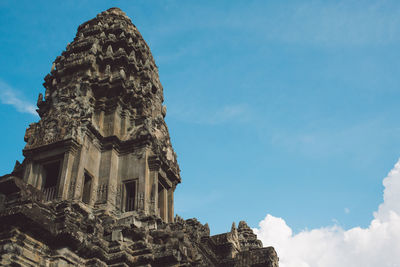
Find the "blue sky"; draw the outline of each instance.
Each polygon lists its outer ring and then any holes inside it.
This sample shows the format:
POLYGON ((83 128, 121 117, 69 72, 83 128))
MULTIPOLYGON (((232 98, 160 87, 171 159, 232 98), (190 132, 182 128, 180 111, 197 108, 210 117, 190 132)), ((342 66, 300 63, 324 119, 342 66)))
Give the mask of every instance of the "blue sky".
POLYGON ((209 222, 212 233, 229 231, 232 221, 246 220, 254 228, 268 214, 283 218, 294 232, 336 224, 346 229, 357 226, 366 227, 372 220, 374 211, 383 200, 382 180, 400 157, 399 87, 400 78, 400 1, 278 1, 62 1, 13 1, 1 0, 0 6, 0 114, 2 119, 0 169, 2 174, 10 172, 16 159, 22 160, 23 136, 28 125, 39 118, 31 113, 39 93, 44 91, 42 83, 54 60, 74 38, 78 25, 111 6, 120 7, 133 21, 149 45, 158 66, 168 111, 166 119, 181 169, 182 182, 176 190, 175 211, 184 218, 196 217, 203 223, 209 222))

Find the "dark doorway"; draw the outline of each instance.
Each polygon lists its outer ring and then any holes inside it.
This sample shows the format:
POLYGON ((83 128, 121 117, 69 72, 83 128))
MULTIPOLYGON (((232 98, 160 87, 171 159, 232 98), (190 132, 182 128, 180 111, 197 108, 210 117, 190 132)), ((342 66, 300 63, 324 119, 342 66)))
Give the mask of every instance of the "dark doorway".
POLYGON ((43 190, 45 197, 45 201, 50 201, 56 198, 57 188, 57 183, 59 178, 60 172, 60 162, 53 162, 55 163, 51 163, 44 165, 44 173, 43 178, 44 176, 43 190))
POLYGON ((92 183, 92 178, 89 174, 85 172, 84 176, 84 180, 82 196, 82 200, 85 204, 89 204, 90 202, 91 195, 92 183))
POLYGON ((136 188, 136 184, 133 180, 132 182, 126 182, 125 185, 125 212, 131 211, 135 210, 135 202, 136 188))

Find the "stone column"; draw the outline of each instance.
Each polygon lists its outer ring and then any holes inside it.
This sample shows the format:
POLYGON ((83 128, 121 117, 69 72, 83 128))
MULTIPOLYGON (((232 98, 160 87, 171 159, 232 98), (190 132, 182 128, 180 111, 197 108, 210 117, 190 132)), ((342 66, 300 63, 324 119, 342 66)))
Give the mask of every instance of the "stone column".
POLYGON ((175 187, 170 187, 168 191, 168 222, 173 222, 174 218, 174 193, 175 187))
MULTIPOLYGON (((87 154, 88 148, 87 144, 84 144, 80 152, 79 159, 78 168, 77 173, 75 179, 73 197, 74 200, 80 200, 82 196, 82 188, 84 176, 84 169, 86 164, 87 158, 87 154)), ((69 189, 72 190, 72 189, 73 188, 69 189)), ((86 141, 85 139, 84 142, 86 141)))
POLYGON ((31 160, 26 166, 24 171, 24 175, 23 180, 27 183, 35 187, 40 190, 41 190, 42 182, 43 182, 42 173, 42 168, 40 164, 36 163, 35 163, 31 160))
MULTIPOLYGON (((162 189, 158 188, 158 203, 159 215, 163 221, 168 222, 167 216, 168 206, 168 196, 167 191, 164 187, 160 188, 162 189)), ((161 184, 157 185, 160 186, 161 184)))
POLYGON ((44 169, 43 165, 37 163, 33 163, 30 175, 29 180, 31 180, 32 185, 37 188, 37 189, 42 190, 43 185, 44 181, 45 174, 43 169, 44 169))
POLYGON ((68 150, 64 155, 64 157, 62 163, 62 167, 59 179, 57 194, 57 198, 63 200, 67 199, 68 195, 68 189, 71 177, 73 163, 75 156, 73 152, 74 151, 68 150))
POLYGON ((119 134, 120 138, 123 138, 126 133, 127 125, 127 117, 128 119, 126 112, 127 111, 121 111, 120 113, 121 121, 120 132, 119 134))
POLYGON ((103 130, 104 120, 104 113, 105 113, 103 109, 105 107, 100 107, 100 109, 96 111, 95 116, 95 122, 100 130, 100 132, 104 134, 104 128, 103 130))
POLYGON ((34 180, 33 173, 33 165, 32 161, 28 161, 30 162, 27 162, 24 169, 23 180, 27 183, 32 185, 35 186, 36 184, 34 180))
POLYGON ((111 135, 114 135, 119 137, 120 138, 121 138, 120 134, 121 132, 121 121, 120 110, 119 106, 114 110, 112 118, 112 130, 111 135))
POLYGON ((107 150, 109 151, 103 151, 101 154, 100 158, 99 175, 98 179, 99 179, 97 196, 97 200, 96 203, 103 206, 103 208, 105 208, 104 206, 107 202, 108 197, 109 183, 111 168, 111 150, 107 150))
POLYGON ((150 199, 149 208, 149 213, 153 215, 155 215, 157 214, 156 209, 157 211, 157 204, 156 206, 157 200, 157 190, 158 176, 158 172, 151 170, 150 169, 149 176, 149 184, 148 186, 150 199))
POLYGON ((149 209, 150 214, 155 215, 159 215, 158 210, 158 189, 159 175, 160 163, 156 156, 150 156, 149 158, 148 156, 149 176, 149 184, 148 186, 150 198, 149 209))
POLYGON ((138 190, 137 190, 139 198, 139 202, 140 202, 144 203, 139 205, 139 208, 142 208, 146 214, 150 214, 151 198, 151 191, 150 176, 150 172, 148 160, 149 149, 146 147, 147 148, 143 148, 139 156, 138 157, 138 179, 138 190))
POLYGON ((118 186, 118 160, 119 160, 117 151, 113 149, 109 152, 111 153, 110 157, 109 176, 108 182, 107 207, 108 209, 115 210, 117 209, 116 205, 118 186))

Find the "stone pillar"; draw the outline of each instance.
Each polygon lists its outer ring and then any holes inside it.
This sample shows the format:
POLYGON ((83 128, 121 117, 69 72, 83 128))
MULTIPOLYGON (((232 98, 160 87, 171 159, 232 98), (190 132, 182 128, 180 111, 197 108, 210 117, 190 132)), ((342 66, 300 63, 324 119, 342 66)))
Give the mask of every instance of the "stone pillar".
MULTIPOLYGON (((168 218, 167 214, 168 210, 168 196, 167 191, 164 187, 160 188, 162 189, 158 188, 158 203, 159 215, 163 221, 168 222, 168 218)), ((158 186, 162 186, 160 183, 158 186)))
POLYGON ((108 111, 104 114, 103 124, 104 134, 106 136, 112 136, 114 135, 119 136, 120 132, 120 128, 121 124, 120 117, 118 110, 120 109, 116 108, 114 110, 108 111))
POLYGON ((139 208, 143 209, 143 210, 146 214, 150 214, 150 208, 152 199, 151 198, 151 192, 150 173, 148 161, 148 148, 143 148, 141 154, 138 158, 138 179, 138 189, 137 189, 139 200, 139 208))
POLYGON ((113 122, 112 123, 113 127, 112 134, 113 135, 120 137, 121 129, 121 123, 120 108, 118 107, 114 110, 112 118, 113 122))
POLYGON ((42 190, 43 185, 45 176, 44 171, 44 169, 43 165, 37 163, 32 165, 31 173, 29 179, 30 179, 33 186, 40 190, 42 190))
POLYGON ((168 222, 173 222, 174 218, 174 191, 175 187, 171 187, 168 191, 168 222))
POLYGON ((153 170, 150 170, 149 175, 149 182, 148 187, 150 199, 149 208, 149 214, 156 215, 157 213, 157 190, 158 176, 158 172, 153 170))
POLYGON ((117 199, 118 183, 118 160, 119 160, 117 151, 113 149, 109 152, 111 153, 110 158, 109 174, 108 183, 107 205, 108 209, 115 210, 117 209, 116 203, 117 199))
POLYGON ((27 183, 32 185, 35 186, 35 183, 33 175, 33 165, 32 161, 28 161, 30 162, 27 162, 24 169, 23 180, 27 183))
POLYGON ((160 164, 159 160, 155 157, 151 155, 148 159, 149 173, 149 183, 148 188, 150 197, 149 210, 150 214, 155 215, 159 215, 158 208, 158 192, 159 172, 160 164))
POLYGON ((76 173, 75 182, 73 196, 74 201, 75 200, 81 200, 82 196, 82 189, 84 177, 85 167, 88 156, 87 158, 88 145, 84 144, 80 152, 79 159, 77 174, 76 173))
POLYGON ((98 127, 100 131, 100 132, 104 134, 104 128, 103 130, 104 126, 103 128, 104 122, 104 109, 103 111, 101 107, 100 109, 96 111, 95 116, 95 124, 96 122, 98 127))
POLYGON ((127 127, 127 120, 128 118, 125 111, 121 111, 123 112, 120 112, 121 122, 120 128, 120 132, 119 134, 120 138, 123 138, 125 136, 127 127))
POLYGON ((110 176, 111 162, 111 150, 107 150, 109 151, 103 151, 101 154, 99 172, 99 180, 97 196, 97 204, 101 204, 102 205, 107 203, 108 186, 110 176))
POLYGON ((34 163, 31 159, 27 164, 24 171, 24 175, 23 180, 27 183, 35 187, 40 190, 41 190, 42 182, 42 168, 40 164, 36 163, 34 163))
POLYGON ((62 167, 59 179, 57 194, 57 198, 63 200, 67 199, 68 197, 68 188, 70 183, 73 164, 75 157, 74 153, 70 150, 65 153, 62 162, 62 167))

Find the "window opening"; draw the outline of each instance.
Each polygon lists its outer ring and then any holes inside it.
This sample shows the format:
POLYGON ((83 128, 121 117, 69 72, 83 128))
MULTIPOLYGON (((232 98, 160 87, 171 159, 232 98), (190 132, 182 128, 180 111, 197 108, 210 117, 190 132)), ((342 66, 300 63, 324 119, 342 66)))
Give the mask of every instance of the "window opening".
POLYGON ((136 187, 136 183, 134 182, 128 182, 126 183, 125 184, 125 212, 131 211, 135 210, 135 201, 136 187))
POLYGON ((84 204, 89 204, 90 202, 91 193, 92 183, 92 178, 89 174, 85 172, 84 177, 84 182, 82 196, 82 202, 86 203, 84 204))
POLYGON ((55 199, 57 191, 57 184, 60 172, 60 162, 55 162, 48 164, 44 165, 44 179, 43 190, 45 198, 45 201, 50 201, 54 199, 55 199))

